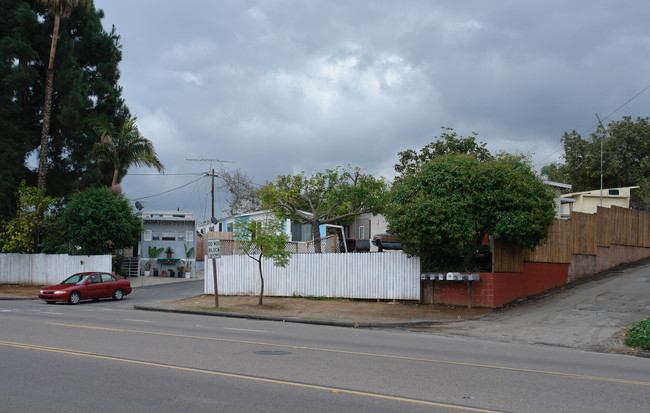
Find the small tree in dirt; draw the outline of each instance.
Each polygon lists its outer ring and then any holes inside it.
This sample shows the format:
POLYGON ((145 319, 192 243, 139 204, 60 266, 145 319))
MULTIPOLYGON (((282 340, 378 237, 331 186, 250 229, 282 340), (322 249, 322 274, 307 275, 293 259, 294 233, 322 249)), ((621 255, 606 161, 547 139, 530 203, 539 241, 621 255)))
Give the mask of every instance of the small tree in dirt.
POLYGON ((271 259, 276 267, 285 267, 289 262, 291 255, 285 248, 288 237, 283 230, 284 223, 278 219, 256 220, 237 219, 235 222, 235 230, 234 237, 237 242, 238 247, 247 255, 258 263, 259 273, 261 284, 259 299, 259 305, 263 305, 264 283, 262 268, 262 263, 263 259, 271 259))

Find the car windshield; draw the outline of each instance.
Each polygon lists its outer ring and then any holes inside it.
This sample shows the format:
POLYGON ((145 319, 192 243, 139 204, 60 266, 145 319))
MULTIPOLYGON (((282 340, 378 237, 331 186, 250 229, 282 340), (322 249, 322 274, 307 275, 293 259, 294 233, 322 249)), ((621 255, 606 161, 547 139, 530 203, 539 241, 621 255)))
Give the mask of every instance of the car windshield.
POLYGON ((81 284, 90 275, 86 274, 75 274, 63 281, 61 284, 67 284, 71 285, 76 284, 81 284))

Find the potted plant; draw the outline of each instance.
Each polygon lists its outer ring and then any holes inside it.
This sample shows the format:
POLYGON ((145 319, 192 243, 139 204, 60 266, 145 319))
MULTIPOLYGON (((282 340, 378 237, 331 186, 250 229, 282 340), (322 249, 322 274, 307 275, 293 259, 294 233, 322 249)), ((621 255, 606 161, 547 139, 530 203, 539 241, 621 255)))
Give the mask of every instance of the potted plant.
POLYGON ((191 276, 191 262, 190 260, 194 251, 194 247, 189 248, 185 243, 184 246, 186 257, 186 263, 185 270, 184 268, 186 278, 190 278, 191 276))
POLYGON ((150 276, 151 272, 151 267, 153 262, 152 260, 148 260, 145 265, 144 270, 144 275, 146 276, 150 276))
POLYGON ((166 254, 168 259, 171 259, 174 251, 173 250, 171 247, 172 246, 168 246, 165 251, 166 254))
POLYGON ((167 272, 168 271, 164 270, 162 272, 162 277, 167 277, 167 272))
MULTIPOLYGON (((149 266, 148 270, 150 271, 151 270, 151 266, 154 260, 164 251, 164 247, 149 246, 148 248, 148 252, 150 260, 147 264, 149 266)), ((153 271, 153 276, 158 276, 158 268, 154 268, 153 271)), ((145 276, 146 274, 147 268, 145 265, 145 276)))
POLYGON ((184 266, 182 261, 179 263, 182 265, 177 266, 178 274, 178 278, 182 278, 184 277, 183 273, 185 272, 185 266, 184 266))

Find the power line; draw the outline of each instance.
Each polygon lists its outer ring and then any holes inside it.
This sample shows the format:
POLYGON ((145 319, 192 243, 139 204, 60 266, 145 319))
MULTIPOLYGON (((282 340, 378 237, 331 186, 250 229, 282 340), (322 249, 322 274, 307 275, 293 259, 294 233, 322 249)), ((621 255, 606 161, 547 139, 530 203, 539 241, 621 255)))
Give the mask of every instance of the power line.
MULTIPOLYGON (((614 114, 631 102, 650 88, 650 85, 648 85, 629 99, 606 116, 601 119, 606 120, 608 119, 614 114)), ((553 152, 541 160, 540 163, 533 165, 536 166, 545 165, 551 162, 543 163, 542 162, 555 154, 564 148, 562 147, 553 152)), ((600 124, 600 119, 591 126, 579 135, 584 135, 592 130, 600 124)))
POLYGON ((203 175, 198 178, 188 183, 184 184, 180 186, 160 193, 143 197, 137 197, 138 200, 146 199, 166 194, 177 190, 192 184, 204 178, 206 176, 204 175, 203 175))

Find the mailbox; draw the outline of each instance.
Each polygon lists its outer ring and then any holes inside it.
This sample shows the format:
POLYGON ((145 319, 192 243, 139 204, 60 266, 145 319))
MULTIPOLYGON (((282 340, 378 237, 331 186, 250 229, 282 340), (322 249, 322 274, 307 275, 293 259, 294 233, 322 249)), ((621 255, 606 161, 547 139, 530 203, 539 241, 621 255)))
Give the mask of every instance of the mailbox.
POLYGON ((479 281, 480 279, 480 278, 479 274, 468 274, 467 276, 467 280, 470 281, 479 281))
POLYGON ((448 272, 446 276, 446 280, 451 281, 460 280, 461 274, 457 272, 448 272))

